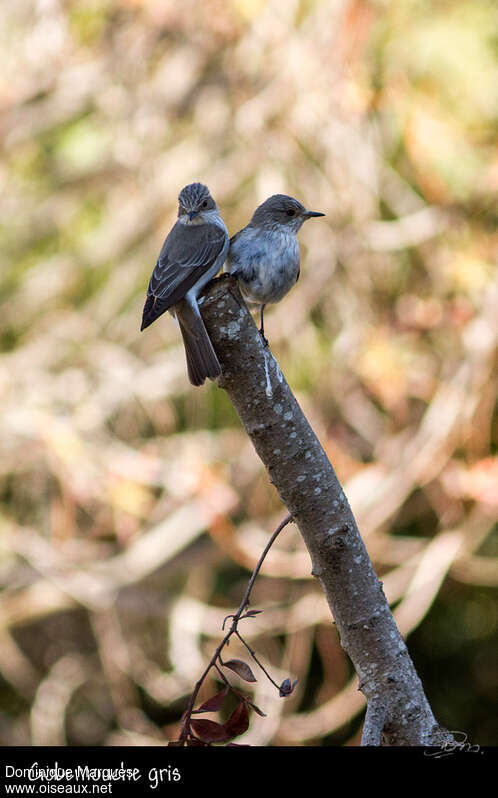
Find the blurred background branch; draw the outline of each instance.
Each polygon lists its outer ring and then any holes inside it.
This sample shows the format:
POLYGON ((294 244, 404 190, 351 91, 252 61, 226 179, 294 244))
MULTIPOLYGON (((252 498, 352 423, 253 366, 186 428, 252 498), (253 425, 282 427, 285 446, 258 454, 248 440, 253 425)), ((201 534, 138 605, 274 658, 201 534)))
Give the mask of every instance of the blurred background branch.
MULTIPOLYGON (((491 0, 454 0, 428 4, 413 0, 203 0, 7 0, 2 4, 0 104, 0 347, 1 499, 0 512, 0 740, 1 744, 156 744, 173 735, 191 689, 217 642, 222 619, 236 603, 282 509, 226 397, 213 385, 193 392, 188 384, 179 332, 166 317, 144 334, 138 333, 147 278, 176 211, 177 190, 194 179, 209 184, 231 233, 243 227, 257 203, 281 190, 328 214, 321 226, 303 230, 300 284, 264 319, 268 338, 307 417, 335 466, 438 720, 449 728, 465 730, 475 743, 497 743, 495 691, 497 479, 497 251, 498 8, 491 0), (53 693, 53 712, 44 719, 44 706, 53 693)), ((255 721, 242 740, 257 744, 358 744, 361 735, 363 700, 328 620, 328 607, 309 574, 309 558, 297 532, 290 531, 267 556, 253 599, 268 609, 252 621, 249 636, 273 675, 300 677, 295 692, 283 702, 258 681, 253 698, 268 716, 255 721)))

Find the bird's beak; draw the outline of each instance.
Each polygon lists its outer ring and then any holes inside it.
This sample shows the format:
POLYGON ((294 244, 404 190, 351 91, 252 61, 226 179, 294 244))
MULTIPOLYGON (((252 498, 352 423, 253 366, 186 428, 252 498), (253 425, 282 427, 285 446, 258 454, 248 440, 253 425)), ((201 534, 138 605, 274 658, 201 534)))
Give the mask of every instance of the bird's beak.
POLYGON ((309 211, 309 210, 304 213, 306 218, 320 217, 325 216, 325 214, 321 212, 309 211))
POLYGON ((189 212, 189 218, 191 222, 197 215, 198 215, 199 211, 198 210, 196 211, 189 212))

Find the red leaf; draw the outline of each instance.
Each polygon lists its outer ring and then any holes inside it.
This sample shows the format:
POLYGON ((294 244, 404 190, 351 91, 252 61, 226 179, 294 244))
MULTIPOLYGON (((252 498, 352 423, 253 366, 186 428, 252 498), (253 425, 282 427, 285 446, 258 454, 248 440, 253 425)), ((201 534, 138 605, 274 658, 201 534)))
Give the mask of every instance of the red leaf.
POLYGON ((236 707, 224 725, 228 737, 232 738, 242 734, 249 728, 249 712, 246 704, 243 700, 236 707))
POLYGON ((191 720, 191 726, 195 734, 204 742, 210 743, 223 741, 229 738, 224 726, 216 722, 205 719, 191 720))
POLYGON ((244 662, 238 659, 232 659, 223 663, 224 666, 229 668, 235 672, 243 679, 249 682, 255 682, 257 681, 252 672, 249 666, 244 662))
POLYGON ((207 700, 198 708, 194 710, 192 714, 196 713, 207 712, 215 712, 220 710, 222 706, 224 700, 230 687, 226 686, 221 691, 207 700))

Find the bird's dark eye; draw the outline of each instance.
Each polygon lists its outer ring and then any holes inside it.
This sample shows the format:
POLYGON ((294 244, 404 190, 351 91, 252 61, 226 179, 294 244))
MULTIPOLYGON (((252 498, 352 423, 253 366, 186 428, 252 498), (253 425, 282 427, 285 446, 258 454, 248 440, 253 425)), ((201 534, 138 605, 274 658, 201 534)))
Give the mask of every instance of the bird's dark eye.
POLYGON ((202 207, 205 208, 206 208, 208 203, 207 204, 207 200, 206 200, 202 203, 202 207))
POLYGON ((290 217, 294 216, 296 212, 296 211, 292 209, 288 209, 286 212, 286 214, 290 217))

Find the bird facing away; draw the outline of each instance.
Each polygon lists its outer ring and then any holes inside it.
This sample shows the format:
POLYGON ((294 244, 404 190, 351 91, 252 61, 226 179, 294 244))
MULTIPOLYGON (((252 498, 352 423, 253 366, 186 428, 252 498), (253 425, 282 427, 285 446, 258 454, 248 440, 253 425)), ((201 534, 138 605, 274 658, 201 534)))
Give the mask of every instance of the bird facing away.
POLYGON ((165 240, 148 286, 142 321, 142 331, 167 310, 172 311, 178 320, 184 343, 189 379, 193 385, 202 385, 207 377, 213 379, 221 375, 221 368, 200 313, 197 299, 201 290, 218 272, 226 259, 229 243, 228 233, 215 202, 206 186, 200 183, 193 183, 184 187, 179 194, 178 219, 165 240))
POLYGON ((260 331, 264 344, 268 344, 264 334, 264 309, 267 304, 279 302, 288 292, 298 280, 300 271, 300 253, 297 234, 304 222, 310 218, 324 216, 321 212, 309 211, 297 200, 284 194, 277 194, 270 197, 257 208, 248 225, 232 237, 225 270, 237 277, 242 295, 246 301, 261 306, 261 324, 260 331))

